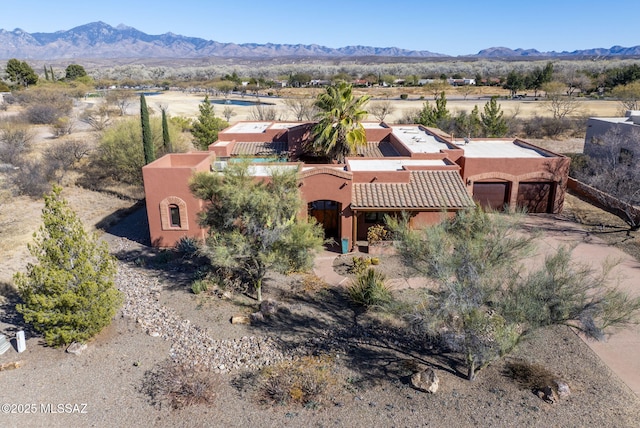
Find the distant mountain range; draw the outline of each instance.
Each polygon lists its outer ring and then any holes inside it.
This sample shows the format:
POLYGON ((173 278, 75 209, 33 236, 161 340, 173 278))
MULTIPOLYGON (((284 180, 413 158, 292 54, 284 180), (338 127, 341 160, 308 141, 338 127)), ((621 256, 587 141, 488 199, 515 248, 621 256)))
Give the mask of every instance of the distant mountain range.
MULTIPOLYGON (((365 46, 348 46, 336 49, 319 45, 287 44, 225 43, 168 33, 160 35, 149 35, 134 28, 122 25, 114 27, 102 22, 94 22, 67 30, 50 33, 28 33, 20 29, 9 31, 0 29, 0 59, 18 58, 24 60, 47 60, 81 58, 199 58, 211 57, 230 58, 315 57, 370 57, 445 58, 449 55, 427 51, 408 50, 399 48, 384 48, 365 46)), ((515 59, 519 58, 552 57, 583 57, 640 56, 640 46, 628 47, 615 46, 609 49, 592 49, 569 52, 540 52, 534 49, 511 49, 503 47, 488 48, 467 57, 515 59)))

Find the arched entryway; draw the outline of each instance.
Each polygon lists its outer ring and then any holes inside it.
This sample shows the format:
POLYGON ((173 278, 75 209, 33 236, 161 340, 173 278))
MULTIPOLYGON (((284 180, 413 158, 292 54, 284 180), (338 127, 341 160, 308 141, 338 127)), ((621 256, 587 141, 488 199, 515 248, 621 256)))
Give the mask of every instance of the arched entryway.
POLYGON ((323 226, 325 233, 325 238, 332 238, 337 241, 339 241, 340 235, 340 222, 341 218, 340 214, 341 210, 341 203, 333 200, 319 200, 308 203, 308 215, 314 217, 317 221, 317 222, 323 226))

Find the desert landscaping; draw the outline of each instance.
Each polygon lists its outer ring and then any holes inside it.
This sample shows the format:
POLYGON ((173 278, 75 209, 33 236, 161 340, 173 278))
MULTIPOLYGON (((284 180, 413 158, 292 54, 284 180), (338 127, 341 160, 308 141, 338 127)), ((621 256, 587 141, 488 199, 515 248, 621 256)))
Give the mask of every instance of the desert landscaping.
MULTIPOLYGON (((72 174, 65 177, 63 194, 89 231, 97 231, 117 258, 116 284, 125 300, 114 321, 77 354, 46 346, 14 310, 20 299, 13 285, 13 274, 24 270, 30 258, 27 246, 41 223, 42 200, 0 192, 0 333, 12 339, 18 330, 26 331, 26 352, 17 353, 14 345, 0 357, 0 426, 98 426, 209 426, 232 427, 333 426, 356 427, 381 426, 414 427, 420 426, 569 427, 636 427, 640 420, 640 367, 634 359, 640 328, 637 324, 601 343, 586 341, 567 325, 544 329, 520 344, 515 352, 480 371, 476 380, 467 381, 457 355, 436 353, 430 340, 406 329, 403 321, 379 311, 362 313, 351 305, 344 291, 352 276, 346 268, 354 254, 343 255, 327 250, 319 253, 312 273, 284 275, 270 272, 263 287, 267 306, 242 293, 216 289, 194 295, 190 287, 198 272, 198 261, 173 251, 151 248, 141 191, 98 191, 75 185, 72 174), (420 391, 410 385, 412 373, 431 367, 439 377, 439 389, 433 394, 420 391), (278 384, 284 373, 305 379, 312 399, 291 399, 291 384, 278 384), (567 394, 544 395, 542 381, 560 381, 568 386, 567 394), (192 386, 191 394, 165 393, 172 381, 192 386), (191 396, 201 397, 201 402, 189 402, 191 396), (206 386, 211 395, 197 390, 206 386)), ((563 245, 575 246, 575 260, 595 265, 608 258, 620 261, 615 271, 625 289, 637 296, 638 259, 619 249, 638 245, 638 236, 626 238, 620 220, 568 194, 562 215, 531 215, 521 233, 538 231, 536 261, 548 250, 563 245)), ((406 301, 417 298, 426 280, 402 265, 397 255, 380 256, 379 269, 386 274, 396 298, 406 301)), ((171 116, 196 117, 204 93, 167 91, 146 98, 152 110, 164 105, 171 116)), ((430 95, 409 92, 408 100, 400 100, 398 92, 380 91, 370 93, 375 100, 392 100, 395 112, 386 120, 392 123, 408 111, 419 109, 430 95)), ((506 115, 526 117, 543 114, 542 101, 502 99, 501 104, 506 115)), ((618 116, 619 102, 581 99, 579 116, 618 116)), ((482 108, 492 94, 479 92, 465 97, 455 93, 447 94, 450 111, 470 110, 476 105, 482 108)), ((531 141, 557 153, 580 153, 584 141, 577 137, 561 141, 539 140, 531 141)), ((292 120, 283 99, 301 95, 297 92, 283 90, 279 97, 260 97, 260 101, 273 104, 282 120, 292 120)), ((252 106, 234 106, 232 122, 252 119, 252 106)), ((36 148, 43 148, 53 139, 46 126, 38 126, 36 148)), ((88 127, 79 125, 74 133, 62 138, 95 138, 88 127)), ((74 107, 79 112, 96 102, 89 97, 74 107)), ((134 115, 140 108, 133 102, 128 113, 134 115)), ((256 100, 252 95, 230 99, 256 100)), ((0 115, 14 115, 13 107, 0 115)))

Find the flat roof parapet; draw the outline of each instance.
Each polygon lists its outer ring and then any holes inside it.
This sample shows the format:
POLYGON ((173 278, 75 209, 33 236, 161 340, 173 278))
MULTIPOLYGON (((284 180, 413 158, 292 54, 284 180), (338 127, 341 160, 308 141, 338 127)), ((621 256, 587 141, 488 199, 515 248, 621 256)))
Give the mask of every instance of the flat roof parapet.
POLYGON ((555 155, 527 143, 520 145, 518 140, 490 139, 485 140, 477 139, 472 139, 465 143, 457 145, 464 151, 464 157, 469 158, 542 158, 555 157, 555 155))
POLYGON ((392 126, 392 134, 406 147, 413 153, 438 153, 451 147, 448 144, 435 135, 429 132, 423 127, 419 125, 403 125, 399 126, 392 126))
POLYGON ((348 159, 349 170, 358 172, 363 171, 401 171, 407 169, 404 167, 426 167, 443 166, 450 165, 441 159, 430 160, 432 159, 390 158, 376 158, 372 159, 348 159))

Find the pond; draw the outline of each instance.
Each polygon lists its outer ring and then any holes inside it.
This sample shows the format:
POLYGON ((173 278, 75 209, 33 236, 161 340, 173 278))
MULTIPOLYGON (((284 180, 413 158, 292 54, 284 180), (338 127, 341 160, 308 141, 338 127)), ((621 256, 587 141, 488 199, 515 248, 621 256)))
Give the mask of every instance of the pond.
POLYGON ((229 105, 238 106, 244 106, 265 105, 276 105, 273 103, 269 103, 260 101, 240 100, 228 100, 221 99, 219 100, 211 100, 210 103, 215 104, 229 105))
POLYGON ((164 92, 158 91, 155 91, 151 92, 136 92, 137 95, 144 95, 145 97, 148 96, 153 96, 162 94, 164 92))

